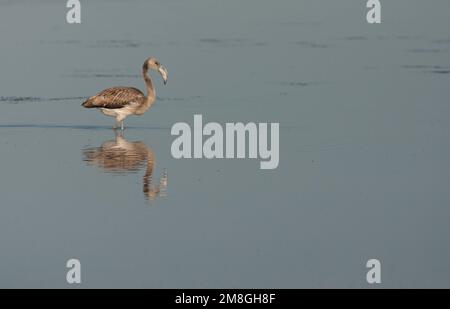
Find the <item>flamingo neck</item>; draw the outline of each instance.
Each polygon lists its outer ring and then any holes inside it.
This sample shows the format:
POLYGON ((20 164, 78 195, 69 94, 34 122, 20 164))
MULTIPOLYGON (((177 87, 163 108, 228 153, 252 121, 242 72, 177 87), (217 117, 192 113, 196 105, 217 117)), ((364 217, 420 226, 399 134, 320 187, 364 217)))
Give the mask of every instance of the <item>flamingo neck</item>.
POLYGON ((156 97, 156 91, 153 85, 153 82, 151 78, 148 74, 148 68, 145 66, 144 65, 143 71, 143 75, 146 85, 148 96, 148 100, 153 102, 156 97))
POLYGON ((154 164, 155 163, 154 156, 153 152, 149 149, 147 149, 147 163, 145 175, 143 177, 143 191, 147 198, 153 198, 154 194, 154 188, 152 188, 152 179, 154 164))

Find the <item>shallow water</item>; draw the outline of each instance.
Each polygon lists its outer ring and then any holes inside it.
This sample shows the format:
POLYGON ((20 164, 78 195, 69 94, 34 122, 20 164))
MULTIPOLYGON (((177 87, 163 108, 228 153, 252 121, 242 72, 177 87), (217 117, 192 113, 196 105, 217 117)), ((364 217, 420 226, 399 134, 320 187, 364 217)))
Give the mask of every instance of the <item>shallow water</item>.
POLYGON ((0 10, 2 53, 0 60, 0 192, 1 198, 0 217, 0 287, 67 287, 65 262, 70 258, 81 259, 83 287, 237 287, 295 288, 304 287, 367 287, 365 262, 374 257, 382 261, 382 287, 450 287, 448 238, 450 209, 449 133, 450 51, 448 1, 435 1, 431 4, 416 0, 383 3, 383 24, 375 26, 365 24, 364 5, 351 1, 169 1, 83 1, 82 25, 66 25, 64 4, 48 1, 1 1, 0 10), (170 156, 171 126, 178 121, 193 123, 193 114, 202 114, 205 122, 280 122, 280 166, 274 171, 261 171, 257 160, 176 160, 170 156), (80 106, 83 99, 109 86, 128 85, 144 89, 139 73, 145 57, 156 56, 169 70, 169 84, 164 87, 158 75, 154 77, 159 100, 145 116, 127 118, 123 137, 111 129, 114 120, 80 106))

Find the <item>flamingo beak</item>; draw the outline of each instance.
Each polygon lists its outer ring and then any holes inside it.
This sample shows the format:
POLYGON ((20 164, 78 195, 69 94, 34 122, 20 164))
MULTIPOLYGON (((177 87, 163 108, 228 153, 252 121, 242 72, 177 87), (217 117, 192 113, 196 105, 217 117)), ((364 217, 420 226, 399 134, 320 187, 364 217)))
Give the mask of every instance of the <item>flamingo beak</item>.
POLYGON ((161 65, 158 67, 158 71, 161 75, 163 79, 164 83, 165 86, 167 84, 168 76, 168 72, 166 68, 162 65, 161 65))

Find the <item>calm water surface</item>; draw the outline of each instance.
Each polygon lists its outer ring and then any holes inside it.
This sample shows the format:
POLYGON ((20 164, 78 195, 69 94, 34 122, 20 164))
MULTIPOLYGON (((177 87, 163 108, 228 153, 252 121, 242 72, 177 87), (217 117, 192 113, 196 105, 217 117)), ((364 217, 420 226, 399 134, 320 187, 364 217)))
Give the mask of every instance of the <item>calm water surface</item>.
POLYGON ((83 287, 105 287, 234 288, 367 287, 365 262, 372 257, 381 259, 383 287, 450 287, 449 250, 450 182, 450 106, 450 26, 448 1, 398 1, 383 4, 383 23, 377 27, 365 24, 365 6, 355 1, 159 1, 84 1, 81 26, 65 24, 65 5, 59 1, 6 1, 0 2, 0 154, 0 287, 67 287, 65 262, 70 258, 81 259, 83 287), (176 160, 170 156, 171 126, 180 121, 191 123, 196 112, 202 114, 205 122, 280 122, 280 164, 277 170, 261 171, 257 160, 176 160), (164 87, 159 76, 153 75, 159 99, 145 116, 127 118, 125 133, 119 134, 111 129, 114 120, 80 106, 83 99, 115 84, 145 88, 140 74, 142 62, 149 56, 157 56, 170 72, 168 85, 164 87))

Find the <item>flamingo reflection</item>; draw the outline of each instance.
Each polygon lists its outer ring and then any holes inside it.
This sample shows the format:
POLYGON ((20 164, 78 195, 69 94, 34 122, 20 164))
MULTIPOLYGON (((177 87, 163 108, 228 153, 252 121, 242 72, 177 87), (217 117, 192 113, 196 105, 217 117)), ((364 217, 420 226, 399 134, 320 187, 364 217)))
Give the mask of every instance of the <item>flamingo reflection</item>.
POLYGON ((97 167, 108 173, 119 174, 125 174, 136 173, 145 167, 145 173, 143 177, 143 192, 146 198, 150 200, 154 200, 158 197, 166 196, 166 192, 168 183, 168 178, 166 170, 164 168, 157 184, 153 183, 153 174, 155 162, 155 155, 151 148, 141 141, 130 142, 124 137, 122 132, 116 132, 115 140, 105 142, 99 147, 91 147, 83 149, 83 159, 88 165, 97 167))

